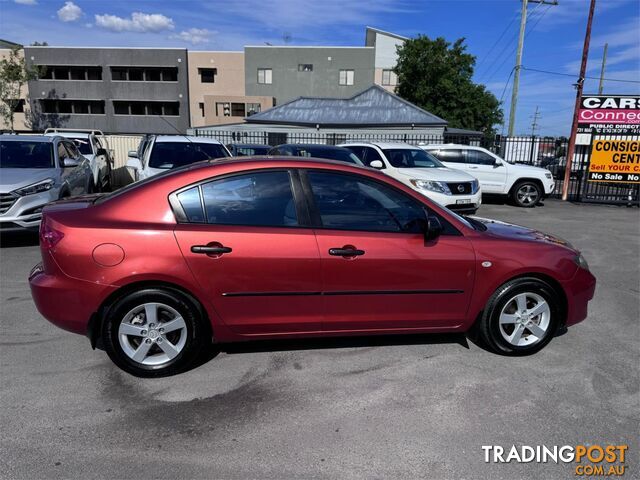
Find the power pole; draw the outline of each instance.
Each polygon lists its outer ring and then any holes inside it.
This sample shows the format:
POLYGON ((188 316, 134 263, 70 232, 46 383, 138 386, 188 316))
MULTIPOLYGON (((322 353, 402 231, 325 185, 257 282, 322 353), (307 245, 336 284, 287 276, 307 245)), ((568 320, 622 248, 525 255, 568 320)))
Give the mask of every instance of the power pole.
POLYGON ((603 56, 601 70, 599 83, 598 94, 601 95, 603 90, 604 77, 605 71, 606 62, 608 46, 608 43, 605 43, 604 46, 603 56))
POLYGON ((553 0, 549 1, 545 0, 522 0, 521 20, 516 57, 516 63, 514 71, 514 79, 509 119, 508 136, 513 136, 514 132, 515 123, 518 92, 519 87, 520 73, 522 66, 522 57, 523 47, 527 17, 527 11, 528 3, 536 3, 550 5, 558 5, 558 0, 553 0))
POLYGON ((583 48, 580 72, 576 87, 576 98, 571 131, 567 151, 566 165, 564 179, 563 183, 562 200, 566 201, 568 197, 569 186, 571 173, 571 168, 575 149, 575 145, 578 123, 578 119, 586 71, 592 25, 595 8, 596 0, 591 0, 583 48))
POLYGON ((537 130, 539 126, 538 121, 540 117, 539 111, 539 107, 537 105, 534 113, 532 117, 531 132, 531 136, 534 137, 535 135, 535 131, 537 130))

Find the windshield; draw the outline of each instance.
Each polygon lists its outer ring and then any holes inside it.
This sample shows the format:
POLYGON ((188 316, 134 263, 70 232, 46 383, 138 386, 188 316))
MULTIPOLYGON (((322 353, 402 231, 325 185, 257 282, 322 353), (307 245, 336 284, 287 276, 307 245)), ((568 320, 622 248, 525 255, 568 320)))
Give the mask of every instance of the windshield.
POLYGON ((249 147, 245 146, 236 146, 236 155, 239 156, 267 155, 271 147, 269 146, 259 147, 261 146, 253 146, 249 147))
POLYGON ((384 149, 383 152, 391 165, 396 168, 431 168, 444 167, 444 165, 432 155, 421 149, 411 149, 403 148, 401 149, 384 149))
POLYGON ((21 141, 0 141, 0 168, 54 168, 54 157, 51 143, 47 142, 21 141))
POLYGON ((229 156, 225 148, 221 144, 188 142, 158 142, 153 145, 149 162, 149 167, 161 169, 171 169, 204 160, 219 158, 229 156))
POLYGON ((83 138, 69 137, 74 143, 82 155, 93 155, 92 147, 88 138, 83 138))
POLYGON ((297 154, 299 156, 312 157, 325 159, 336 160, 359 165, 363 166, 363 164, 358 157, 347 149, 331 148, 312 148, 305 147, 298 149, 297 154))

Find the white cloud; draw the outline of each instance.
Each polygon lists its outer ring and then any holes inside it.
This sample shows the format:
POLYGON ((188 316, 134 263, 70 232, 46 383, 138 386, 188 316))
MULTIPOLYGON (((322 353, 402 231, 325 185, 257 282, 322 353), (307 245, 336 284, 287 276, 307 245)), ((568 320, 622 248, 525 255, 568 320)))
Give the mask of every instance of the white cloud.
POLYGON ((60 8, 57 12, 58 19, 64 22, 72 22, 78 20, 82 15, 82 9, 71 1, 67 1, 62 8, 60 8))
POLYGON ((194 45, 200 44, 209 43, 211 35, 215 33, 207 29, 191 28, 172 35, 168 38, 180 40, 190 43, 194 45))
POLYGON ((25 5, 36 5, 38 1, 34 0, 14 0, 15 3, 25 5))
POLYGON ((95 23, 98 27, 117 32, 122 32, 124 31, 145 33, 150 32, 156 32, 174 29, 174 21, 170 18, 161 14, 149 14, 138 12, 131 13, 131 18, 125 18, 107 14, 101 15, 95 15, 95 23))

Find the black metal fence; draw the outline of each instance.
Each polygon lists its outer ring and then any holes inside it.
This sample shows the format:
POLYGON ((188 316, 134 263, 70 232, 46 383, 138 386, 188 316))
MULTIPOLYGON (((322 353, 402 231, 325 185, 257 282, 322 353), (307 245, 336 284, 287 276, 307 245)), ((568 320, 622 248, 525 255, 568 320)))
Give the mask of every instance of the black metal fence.
MULTIPOLYGON (((226 144, 241 143, 264 144, 274 146, 286 143, 328 144, 335 145, 352 141, 389 142, 401 142, 416 145, 451 143, 484 147, 509 162, 529 165, 548 169, 554 175, 555 187, 552 197, 560 197, 562 193, 566 168, 566 154, 569 140, 565 137, 506 137, 497 135, 492 137, 468 136, 396 133, 369 133, 351 132, 347 133, 279 131, 233 131, 212 129, 208 130, 195 131, 195 135, 215 138, 226 144)), ((577 145, 572 164, 567 198, 572 201, 640 206, 640 184, 587 182, 590 145, 577 145)))

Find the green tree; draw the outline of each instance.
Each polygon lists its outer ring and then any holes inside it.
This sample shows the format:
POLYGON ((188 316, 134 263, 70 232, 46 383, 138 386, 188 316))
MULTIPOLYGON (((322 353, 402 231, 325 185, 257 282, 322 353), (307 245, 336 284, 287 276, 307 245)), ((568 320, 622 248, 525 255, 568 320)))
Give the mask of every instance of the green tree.
POLYGON ((432 40, 426 36, 421 35, 416 38, 407 40, 404 44, 398 47, 398 61, 394 70, 398 77, 397 95, 448 121, 450 127, 469 129, 481 131, 488 135, 495 133, 494 126, 503 122, 503 113, 497 98, 482 85, 473 83, 472 78, 476 57, 467 53, 463 38, 457 40, 452 44, 441 37, 432 40))
POLYGON ((37 71, 27 67, 24 58, 19 54, 20 48, 16 48, 11 50, 6 58, 0 60, 0 116, 5 124, 9 125, 12 132, 14 129, 14 120, 15 112, 21 102, 26 100, 21 98, 22 89, 26 83, 37 75, 37 71))

